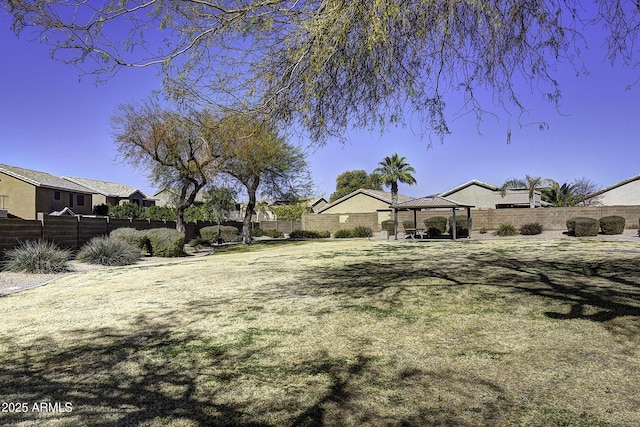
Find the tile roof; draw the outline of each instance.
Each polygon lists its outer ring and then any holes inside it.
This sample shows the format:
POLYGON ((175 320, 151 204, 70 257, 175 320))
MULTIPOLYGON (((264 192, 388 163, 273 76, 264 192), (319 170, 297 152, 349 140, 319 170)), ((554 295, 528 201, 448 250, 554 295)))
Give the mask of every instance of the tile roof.
MULTIPOLYGON (((327 204, 317 211, 318 214, 332 207, 337 205, 342 202, 359 194, 364 194, 384 202, 391 204, 391 192, 387 192, 378 190, 365 189, 361 188, 352 192, 333 202, 327 204)), ((398 193, 398 202, 405 202, 411 200, 411 198, 398 193)))
POLYGON ((405 202, 399 203, 393 207, 400 209, 418 209, 441 208, 471 207, 475 207, 473 205, 469 205, 458 202, 453 200, 438 196, 433 196, 429 197, 423 197, 410 200, 405 202))
POLYGON ((38 187, 50 188, 81 193, 91 194, 93 192, 88 188, 83 186, 66 180, 47 173, 8 165, 0 164, 0 172, 38 187))
POLYGON ((95 193, 110 197, 116 197, 127 198, 136 192, 140 192, 145 197, 147 196, 137 189, 123 184, 105 181, 75 177, 63 176, 64 179, 79 185, 81 185, 90 189, 95 193))

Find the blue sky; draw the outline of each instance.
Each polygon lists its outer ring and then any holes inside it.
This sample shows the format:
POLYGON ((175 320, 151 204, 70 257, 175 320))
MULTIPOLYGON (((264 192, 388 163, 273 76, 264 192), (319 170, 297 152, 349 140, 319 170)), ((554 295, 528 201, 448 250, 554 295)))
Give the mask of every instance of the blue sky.
MULTIPOLYGON (((586 56, 590 74, 577 77, 574 69, 563 64, 557 69, 562 91, 561 115, 535 91, 526 98, 529 111, 519 120, 524 123, 548 122, 550 128, 541 132, 536 124, 520 128, 517 118, 501 114, 500 120, 487 116, 478 131, 474 118, 464 117, 449 123, 452 133, 441 143, 436 137, 428 149, 429 140, 412 131, 410 125, 391 129, 383 134, 360 131, 352 131, 345 146, 333 140, 323 147, 310 148, 308 158, 318 194, 328 197, 335 188, 335 177, 346 170, 361 169, 372 171, 383 158, 396 152, 405 157, 416 170, 417 186, 400 185, 400 193, 416 197, 445 191, 472 179, 477 179, 499 185, 509 178, 522 177, 526 174, 551 178, 563 182, 585 177, 604 187, 640 173, 640 84, 629 90, 624 89, 640 77, 640 69, 611 66, 599 44, 594 42, 586 56), (506 129, 512 129, 511 144, 506 143, 506 129)), ((160 86, 154 70, 123 70, 104 84, 96 86, 91 76, 81 77, 77 69, 51 60, 47 45, 30 41, 26 32, 19 40, 10 30, 10 18, 0 15, 0 50, 2 57, 0 68, 0 163, 49 172, 57 176, 68 175, 125 183, 152 195, 156 188, 147 180, 144 171, 135 169, 118 158, 112 138, 109 121, 117 105, 143 99, 160 86)), ((306 147, 306 140, 291 140, 306 147)))

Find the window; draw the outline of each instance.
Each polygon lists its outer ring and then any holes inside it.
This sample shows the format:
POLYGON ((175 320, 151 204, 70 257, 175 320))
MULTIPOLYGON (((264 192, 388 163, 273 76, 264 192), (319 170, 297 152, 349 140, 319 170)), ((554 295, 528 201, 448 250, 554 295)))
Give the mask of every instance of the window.
POLYGON ((55 191, 54 194, 54 200, 61 200, 61 195, 60 191, 55 191))
POLYGON ((69 196, 69 208, 73 208, 74 206, 74 198, 72 193, 70 193, 69 196))
POLYGON ((83 195, 77 195, 77 205, 80 206, 84 206, 85 204, 85 196, 83 195))

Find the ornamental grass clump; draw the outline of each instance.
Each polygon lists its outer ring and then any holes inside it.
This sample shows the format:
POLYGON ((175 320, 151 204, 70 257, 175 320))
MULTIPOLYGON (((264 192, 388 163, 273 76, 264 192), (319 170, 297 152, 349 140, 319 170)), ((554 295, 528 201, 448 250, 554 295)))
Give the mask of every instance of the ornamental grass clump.
POLYGON ((89 241, 81 248, 76 257, 77 260, 88 263, 110 266, 119 266, 130 265, 136 263, 140 257, 141 253, 140 249, 125 241, 116 239, 109 238, 105 236, 100 236, 94 238, 89 241))
POLYGON ((37 241, 29 241, 21 242, 19 246, 5 252, 5 261, 2 262, 3 269, 14 272, 21 272, 41 274, 56 273, 69 271, 67 263, 71 256, 71 251, 66 249, 59 248, 55 243, 42 240, 37 241))
POLYGON ((425 227, 429 236, 439 236, 445 233, 447 228, 448 221, 446 217, 440 216, 436 216, 434 217, 428 218, 424 220, 425 227))
POLYGON ((495 235, 503 237, 508 236, 513 236, 518 234, 518 231, 513 224, 509 223, 504 223, 499 226, 500 227, 496 230, 495 235))
POLYGON ((625 218, 620 216, 608 216, 600 218, 599 222, 600 228, 603 234, 608 235, 615 235, 624 233, 625 223, 625 218))
POLYGON ((368 238, 373 236, 373 233, 371 228, 363 226, 356 226, 353 230, 353 237, 358 238, 368 238))
POLYGON ((185 235, 182 233, 174 229, 162 228, 146 230, 146 234, 150 243, 151 250, 150 252, 152 256, 165 257, 179 257, 184 255, 185 235))

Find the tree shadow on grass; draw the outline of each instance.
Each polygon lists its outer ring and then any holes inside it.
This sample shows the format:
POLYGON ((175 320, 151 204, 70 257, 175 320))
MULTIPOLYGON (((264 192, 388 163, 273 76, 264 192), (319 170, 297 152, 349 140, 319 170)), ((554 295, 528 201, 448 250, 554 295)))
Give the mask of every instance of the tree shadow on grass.
MULTIPOLYGON (((214 399, 203 399, 195 395, 199 379, 198 370, 182 369, 171 361, 181 352, 188 352, 195 337, 190 335, 176 337, 169 324, 152 324, 139 317, 136 323, 138 328, 132 333, 106 328, 70 331, 74 344, 60 346, 53 338, 42 340, 29 346, 16 348, 4 355, 0 372, 2 402, 29 402, 30 407, 35 402, 70 402, 72 411, 55 411, 44 414, 35 412, 1 414, 6 418, 2 423, 36 422, 40 425, 47 423, 58 425, 87 425, 101 427, 144 424, 161 425, 171 420, 188 421, 197 425, 261 426, 261 424, 248 420, 242 404, 216 404, 214 399)), ((222 348, 206 349, 211 364, 220 363, 228 356, 222 348)), ((228 373, 216 379, 221 383, 232 380, 228 373)), ((240 357, 250 357, 250 353, 242 353, 240 357)))
POLYGON ((330 294, 356 298, 377 296, 381 301, 391 304, 398 302, 402 294, 413 292, 421 287, 450 288, 484 285, 502 288, 506 291, 536 296, 567 304, 567 313, 546 312, 548 317, 556 319, 584 319, 603 322, 625 316, 640 317, 640 271, 635 257, 608 254, 603 261, 572 260, 526 259, 506 254, 469 254, 464 257, 441 262, 426 260, 419 264, 414 261, 380 262, 369 261, 336 267, 317 268, 301 272, 300 281, 306 285, 299 292, 330 294))

